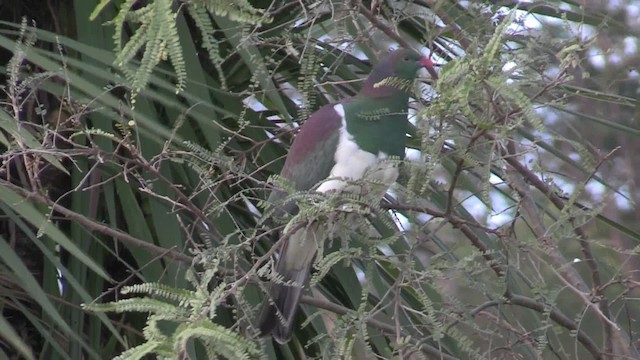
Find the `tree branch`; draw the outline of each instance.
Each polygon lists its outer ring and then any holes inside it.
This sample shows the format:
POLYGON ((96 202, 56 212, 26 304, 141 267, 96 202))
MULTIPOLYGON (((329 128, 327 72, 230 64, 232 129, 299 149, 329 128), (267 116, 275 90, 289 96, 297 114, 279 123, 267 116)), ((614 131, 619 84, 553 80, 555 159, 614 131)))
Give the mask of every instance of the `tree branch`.
POLYGON ((411 47, 409 43, 388 26, 381 21, 368 9, 363 5, 361 0, 357 2, 360 11, 371 23, 374 26, 380 30, 390 38, 396 42, 401 46, 405 48, 410 49, 411 47))
MULTIPOLYGON (((300 302, 309 305, 341 315, 345 315, 354 311, 347 308, 329 301, 324 300, 309 296, 303 295, 300 302)), ((458 358, 452 356, 444 353, 440 350, 432 346, 425 344, 419 344, 422 351, 436 359, 451 360, 457 360, 458 358)), ((392 325, 373 319, 366 319, 367 324, 380 330, 390 336, 396 336, 396 328, 392 325)))
POLYGON ((0 185, 8 188, 27 199, 50 207, 55 211, 63 215, 69 220, 75 221, 92 230, 119 240, 130 245, 138 247, 143 249, 154 255, 190 264, 194 258, 176 250, 163 248, 143 240, 139 239, 119 230, 114 229, 90 219, 83 215, 68 209, 67 208, 52 201, 46 197, 35 192, 30 191, 5 181, 0 181, 0 185))
MULTIPOLYGON (((509 185, 523 198, 530 218, 533 222, 533 231, 547 249, 550 256, 554 259, 555 264, 563 274, 561 280, 566 281, 570 286, 583 300, 588 307, 595 306, 594 302, 598 302, 598 306, 595 310, 598 315, 603 318, 607 345, 606 353, 613 353, 613 344, 627 356, 632 357, 639 353, 622 330, 611 318, 608 302, 602 291, 602 285, 598 266, 583 228, 579 226, 574 226, 574 231, 576 235, 586 262, 590 269, 592 282, 591 299, 587 298, 581 291, 589 288, 573 267, 563 266, 566 264, 555 243, 547 236, 542 220, 535 217, 534 205, 528 190, 528 184, 532 185, 546 197, 560 211, 565 210, 567 205, 563 199, 532 171, 519 161, 514 148, 515 144, 511 141, 506 147, 498 147, 501 156, 513 170, 514 173, 518 173, 521 179, 513 178, 509 185)), ((495 137, 487 132, 486 137, 495 141, 495 137)), ((569 223, 574 224, 575 218, 570 216, 569 223)))
MULTIPOLYGON (((567 329, 575 332, 578 340, 592 355, 596 359, 602 359, 602 353, 592 338, 582 330, 569 318, 556 308, 553 306, 549 312, 549 316, 554 322, 567 329)), ((477 307, 469 313, 472 317, 488 308, 503 305, 515 305, 524 307, 535 311, 539 313, 545 313, 547 309, 544 304, 525 296, 508 293, 505 299, 489 301, 477 307)))

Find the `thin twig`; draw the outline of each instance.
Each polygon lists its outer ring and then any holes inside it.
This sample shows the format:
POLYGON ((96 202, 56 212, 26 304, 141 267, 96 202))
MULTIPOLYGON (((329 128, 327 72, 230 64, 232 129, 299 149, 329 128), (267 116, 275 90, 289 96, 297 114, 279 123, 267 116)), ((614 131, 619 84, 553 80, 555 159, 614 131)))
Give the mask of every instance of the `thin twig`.
MULTIPOLYGON (((327 310, 340 315, 345 315, 353 311, 352 310, 332 302, 309 296, 303 295, 301 298, 301 303, 314 306, 321 309, 327 310)), ((442 352, 441 350, 426 344, 420 344, 421 350, 435 359, 448 360, 456 360, 457 358, 442 352)), ((366 319, 367 324, 382 331, 384 333, 390 336, 394 336, 396 333, 396 328, 392 325, 386 323, 375 319, 366 319)))
POLYGON ((363 5, 361 0, 357 2, 360 11, 371 23, 373 25, 380 30, 390 38, 396 42, 401 46, 405 48, 410 49, 411 47, 409 43, 403 38, 388 26, 376 17, 367 7, 363 5))
MULTIPOLYGON (((525 209, 529 212, 529 217, 535 227, 534 232, 548 250, 547 252, 559 267, 560 279, 578 294, 590 308, 593 304, 593 299, 600 304, 591 308, 604 320, 605 328, 605 335, 607 343, 606 353, 613 353, 612 343, 618 344, 617 349, 624 352, 626 356, 632 357, 631 351, 638 352, 629 342, 622 333, 621 329, 611 318, 607 299, 602 292, 602 285, 598 265, 593 254, 584 229, 580 226, 574 226, 574 232, 577 237, 585 261, 590 269, 592 281, 591 299, 585 296, 582 289, 588 288, 586 284, 572 267, 562 267, 566 261, 562 261, 563 257, 556 245, 547 235, 541 220, 536 218, 535 214, 534 205, 528 190, 528 185, 522 183, 523 181, 532 185, 546 197, 560 211, 564 210, 567 205, 563 199, 541 179, 537 175, 518 160, 515 150, 515 143, 511 140, 507 147, 498 147, 503 160, 523 179, 512 179, 510 184, 527 203, 525 209)), ((494 135, 488 133, 484 135, 489 139, 496 140, 494 135)), ((575 223, 574 217, 569 217, 569 223, 575 223)), ((601 164, 606 157, 601 160, 601 164)))
POLYGON ((543 314, 548 311, 550 318, 556 323, 570 331, 576 332, 578 341, 590 352, 595 359, 602 359, 602 353, 593 339, 576 325, 576 323, 566 316, 554 306, 549 309, 550 305, 545 305, 531 298, 525 296, 508 293, 506 299, 492 300, 484 303, 473 309, 470 313, 472 317, 489 308, 502 305, 515 305, 527 308, 543 314))
MULTIPOLYGON (((501 266, 496 258, 488 252, 488 247, 484 243, 475 233, 471 226, 480 228, 485 231, 485 228, 478 224, 471 223, 452 214, 449 215, 445 212, 438 211, 427 207, 421 207, 396 203, 389 205, 383 203, 381 206, 388 209, 399 210, 403 210, 423 212, 432 216, 441 217, 449 222, 453 227, 458 229, 467 237, 474 247, 480 250, 482 256, 488 263, 494 272, 499 276, 503 276, 507 271, 501 266)), ((497 233, 494 231, 490 231, 488 232, 497 233)))
POLYGON ((0 181, 0 185, 8 188, 28 199, 44 205, 50 206, 53 210, 63 215, 69 220, 75 221, 92 230, 117 239, 125 243, 144 249, 154 255, 163 257, 191 264, 193 258, 176 250, 164 248, 134 237, 124 232, 114 229, 90 219, 83 215, 69 209, 52 201, 46 197, 35 192, 30 191, 5 181, 0 181))

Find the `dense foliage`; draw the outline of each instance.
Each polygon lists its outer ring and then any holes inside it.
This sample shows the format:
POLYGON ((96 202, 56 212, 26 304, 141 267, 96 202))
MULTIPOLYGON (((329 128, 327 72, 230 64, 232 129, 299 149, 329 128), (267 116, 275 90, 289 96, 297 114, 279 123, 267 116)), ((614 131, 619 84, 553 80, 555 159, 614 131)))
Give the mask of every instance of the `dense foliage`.
POLYGON ((633 18, 636 2, 554 1, 546 2, 422 0, 339 1, 221 0, 86 1, 77 0, 18 1, 0 2, 0 81, 4 84, 0 109, 0 215, 0 357, 55 359, 107 358, 138 359, 148 354, 171 359, 243 358, 294 359, 310 358, 493 359, 639 359, 639 237, 635 205, 640 195, 633 187, 640 177, 637 113, 640 24, 633 18), (297 127, 319 106, 354 94, 379 56, 396 47, 410 47, 432 56, 439 66, 439 81, 423 78, 414 87, 407 153, 399 180, 380 203, 345 195, 324 197, 312 192, 294 192, 286 180, 277 176, 297 127), (280 235, 306 222, 331 218, 333 240, 317 260, 292 342, 282 346, 258 337, 254 325, 280 235), (301 208, 295 217, 274 220, 265 200, 273 187, 285 189, 301 208))

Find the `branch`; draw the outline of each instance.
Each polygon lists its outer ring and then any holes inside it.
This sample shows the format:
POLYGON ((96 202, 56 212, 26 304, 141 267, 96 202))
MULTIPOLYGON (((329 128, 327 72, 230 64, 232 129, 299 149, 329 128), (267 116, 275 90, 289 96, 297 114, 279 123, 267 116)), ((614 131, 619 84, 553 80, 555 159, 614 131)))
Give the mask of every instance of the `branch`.
POLYGON ((400 203, 395 200, 397 199, 389 198, 388 197, 387 202, 382 202, 380 205, 383 209, 399 211, 410 211, 424 213, 436 218, 442 218, 448 221, 456 227, 465 225, 479 229, 487 233, 490 233, 495 235, 499 235, 499 231, 495 229, 483 225, 474 220, 466 220, 454 214, 448 214, 444 211, 437 210, 428 206, 420 206, 400 203))
POLYGON ((471 47, 472 43, 464 33, 462 29, 458 26, 457 22, 449 17, 446 12, 442 10, 447 8, 439 5, 438 1, 432 0, 428 0, 422 1, 418 0, 414 0, 416 4, 418 4, 428 8, 436 14, 446 25, 449 31, 454 35, 454 39, 458 41, 463 50, 467 51, 468 48, 471 47))
MULTIPOLYGON (((353 311, 353 310, 331 302, 309 296, 303 295, 300 302, 309 305, 332 312, 339 315, 345 315, 353 311)), ((421 350, 435 359, 448 360, 457 360, 458 358, 452 356, 444 353, 437 348, 426 344, 420 344, 421 350)), ((368 325, 381 330, 386 334, 390 336, 396 336, 396 328, 392 325, 373 319, 367 319, 366 321, 368 325)))
MULTIPOLYGON (((561 326, 571 331, 575 332, 578 340, 592 355, 596 359, 602 359, 602 353, 591 337, 582 330, 569 318, 556 308, 553 306, 549 312, 549 317, 555 322, 561 326)), ((535 300, 528 297, 508 293, 505 299, 489 301, 477 307, 470 312, 471 317, 488 308, 503 305, 515 305, 524 307, 535 311, 539 313, 546 313, 545 305, 535 300)))
MULTIPOLYGON (((605 337, 607 342, 606 353, 613 353, 613 344, 627 356, 637 355, 638 351, 631 342, 627 334, 622 331, 619 325, 612 320, 607 299, 603 292, 598 265, 593 254, 585 232, 581 226, 574 226, 574 232, 578 239, 585 261, 590 269, 592 278, 591 299, 587 298, 581 290, 589 288, 585 282, 577 273, 573 267, 564 266, 566 261, 551 239, 547 236, 542 220, 535 216, 535 206, 528 189, 530 184, 543 194, 560 212, 568 206, 562 198, 532 171, 518 160, 513 142, 509 142, 507 147, 498 147, 500 154, 514 172, 520 175, 520 179, 513 178, 509 185, 523 198, 524 207, 532 221, 533 231, 547 249, 550 256, 564 275, 559 278, 569 284, 571 289, 579 295, 588 307, 593 307, 597 315, 603 318, 604 322, 605 337), (595 302, 600 303, 596 309, 595 302)), ((495 141, 495 137, 487 132, 486 137, 495 141)), ((574 217, 569 217, 569 223, 574 224, 574 217)))
POLYGON ((485 243, 478 237, 470 226, 478 228, 489 233, 496 233, 496 231, 485 227, 476 222, 471 222, 454 215, 427 207, 415 206, 394 202, 390 204, 381 203, 381 207, 387 209, 405 211, 412 211, 421 212, 436 217, 442 218, 449 222, 453 227, 459 229, 482 254, 483 258, 487 261, 492 270, 500 277, 504 275, 506 271, 499 263, 497 259, 492 255, 488 253, 488 249, 485 243))
POLYGON ((173 249, 167 249, 137 238, 119 230, 113 229, 103 224, 97 222, 52 201, 46 197, 35 192, 30 191, 5 181, 0 181, 0 186, 4 186, 19 194, 28 200, 31 200, 49 207, 65 216, 69 220, 76 221, 89 229, 117 239, 127 244, 141 248, 154 255, 190 264, 192 263, 193 258, 173 249))
POLYGON ((390 38, 396 42, 401 46, 405 48, 410 49, 411 47, 409 43, 388 26, 381 21, 368 9, 363 5, 361 0, 358 0, 358 4, 360 12, 371 22, 371 24, 380 30, 390 38))

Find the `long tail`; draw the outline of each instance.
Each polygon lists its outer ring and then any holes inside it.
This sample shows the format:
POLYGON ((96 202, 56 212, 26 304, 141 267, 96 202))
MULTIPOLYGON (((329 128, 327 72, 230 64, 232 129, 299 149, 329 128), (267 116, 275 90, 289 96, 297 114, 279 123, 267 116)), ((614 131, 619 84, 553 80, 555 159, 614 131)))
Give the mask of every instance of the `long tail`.
POLYGON ((271 282, 268 296, 263 303, 258 322, 258 327, 262 336, 272 335, 277 342, 283 344, 288 342, 292 335, 294 321, 303 289, 308 279, 311 267, 319 246, 316 226, 309 226, 303 229, 299 230, 290 237, 284 247, 277 264, 276 271, 282 281, 271 282))

